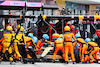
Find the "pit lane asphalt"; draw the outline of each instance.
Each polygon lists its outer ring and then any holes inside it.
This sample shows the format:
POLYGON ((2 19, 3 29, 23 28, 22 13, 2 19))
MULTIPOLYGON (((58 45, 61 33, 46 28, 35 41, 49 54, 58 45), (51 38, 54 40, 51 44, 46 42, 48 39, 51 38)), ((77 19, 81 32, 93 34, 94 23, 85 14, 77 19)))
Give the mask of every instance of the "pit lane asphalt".
POLYGON ((87 64, 79 64, 81 63, 73 64, 71 63, 67 64, 58 62, 54 63, 50 62, 37 62, 34 64, 29 64, 31 63, 25 64, 23 64, 20 62, 15 63, 15 65, 10 65, 10 62, 1 62, 0 67, 100 67, 100 64, 95 63, 87 64))

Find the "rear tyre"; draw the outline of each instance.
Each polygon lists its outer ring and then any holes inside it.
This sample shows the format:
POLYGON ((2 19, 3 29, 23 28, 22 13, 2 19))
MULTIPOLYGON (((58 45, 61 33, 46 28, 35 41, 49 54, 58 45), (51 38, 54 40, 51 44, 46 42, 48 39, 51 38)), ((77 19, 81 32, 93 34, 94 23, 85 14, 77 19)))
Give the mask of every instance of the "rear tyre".
POLYGON ((76 61, 76 63, 79 63, 80 61, 80 54, 79 49, 74 49, 74 54, 76 61))

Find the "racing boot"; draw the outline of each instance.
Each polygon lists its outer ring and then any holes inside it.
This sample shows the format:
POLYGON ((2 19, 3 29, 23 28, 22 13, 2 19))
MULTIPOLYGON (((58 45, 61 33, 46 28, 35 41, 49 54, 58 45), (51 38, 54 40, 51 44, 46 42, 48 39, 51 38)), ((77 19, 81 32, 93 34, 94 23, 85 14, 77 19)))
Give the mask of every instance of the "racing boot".
POLYGON ((36 61, 32 61, 32 64, 36 63, 34 62, 36 61))
POLYGON ((66 64, 68 64, 68 61, 65 61, 66 64))
POLYGON ((76 64, 75 60, 74 62, 73 60, 73 64, 76 64))
POLYGON ((16 64, 12 61, 11 60, 10 65, 14 65, 16 64))
POLYGON ((23 64, 27 64, 27 59, 26 61, 24 57, 23 59, 23 64))
POLYGON ((98 60, 92 62, 97 63, 98 63, 98 60))
POLYGON ((1 63, 1 55, 0 57, 0 65, 1 63))
POLYGON ((93 63, 92 59, 91 61, 90 59, 89 63, 93 63))
POLYGON ((52 63, 55 63, 55 60, 52 60, 52 63))

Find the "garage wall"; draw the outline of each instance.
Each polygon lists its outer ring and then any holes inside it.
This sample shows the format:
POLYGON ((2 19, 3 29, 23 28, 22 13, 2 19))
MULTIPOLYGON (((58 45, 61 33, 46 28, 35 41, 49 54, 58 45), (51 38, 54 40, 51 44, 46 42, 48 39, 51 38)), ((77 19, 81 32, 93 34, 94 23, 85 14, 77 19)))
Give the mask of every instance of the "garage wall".
MULTIPOLYGON (((56 2, 60 10, 62 10, 62 8, 65 8, 65 1, 60 0, 56 0, 56 2)), ((60 15, 60 12, 58 11, 56 11, 56 15, 60 15)))
POLYGON ((95 15, 95 13, 94 9, 96 9, 96 5, 89 5, 89 15, 95 15))

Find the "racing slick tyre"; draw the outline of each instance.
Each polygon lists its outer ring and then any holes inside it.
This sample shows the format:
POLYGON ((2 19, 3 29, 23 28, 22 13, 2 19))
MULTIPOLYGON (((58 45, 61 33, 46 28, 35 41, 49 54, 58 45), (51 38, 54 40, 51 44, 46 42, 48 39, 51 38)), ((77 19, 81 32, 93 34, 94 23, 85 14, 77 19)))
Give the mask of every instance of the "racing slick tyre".
POLYGON ((74 49, 74 54, 76 61, 76 63, 79 63, 80 61, 80 54, 79 49, 74 49))
POLYGON ((27 61, 25 60, 24 59, 23 64, 27 64, 27 61))

